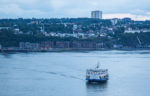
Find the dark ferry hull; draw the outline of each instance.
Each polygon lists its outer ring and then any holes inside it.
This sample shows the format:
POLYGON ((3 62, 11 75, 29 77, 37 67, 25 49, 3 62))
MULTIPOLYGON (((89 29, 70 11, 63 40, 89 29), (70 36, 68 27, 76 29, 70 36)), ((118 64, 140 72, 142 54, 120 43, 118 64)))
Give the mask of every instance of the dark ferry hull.
POLYGON ((105 82, 109 79, 85 79, 89 82, 105 82))

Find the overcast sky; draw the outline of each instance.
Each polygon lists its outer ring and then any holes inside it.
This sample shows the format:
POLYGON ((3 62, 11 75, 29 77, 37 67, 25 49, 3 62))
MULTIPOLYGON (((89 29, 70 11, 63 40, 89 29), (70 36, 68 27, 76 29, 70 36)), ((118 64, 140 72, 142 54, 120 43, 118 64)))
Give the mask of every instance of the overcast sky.
POLYGON ((26 18, 33 18, 31 17, 40 18, 67 18, 86 17, 90 17, 90 12, 93 10, 99 10, 103 11, 103 18, 116 18, 130 17, 135 20, 144 20, 149 19, 150 21, 150 0, 0 0, 0 18, 17 18, 21 17, 26 18))

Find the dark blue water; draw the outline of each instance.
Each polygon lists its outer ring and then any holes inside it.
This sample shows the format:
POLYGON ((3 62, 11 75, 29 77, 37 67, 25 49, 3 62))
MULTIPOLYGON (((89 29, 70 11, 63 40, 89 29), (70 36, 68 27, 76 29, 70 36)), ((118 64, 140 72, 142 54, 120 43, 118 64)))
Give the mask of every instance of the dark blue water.
POLYGON ((57 53, 59 52, 45 53, 26 53, 4 54, 0 54, 0 96, 149 96, 150 94, 150 51, 91 51, 87 52, 63 52, 57 53), (87 68, 94 68, 99 60, 102 68, 108 68, 110 77, 109 81, 105 83, 101 84, 93 83, 95 84, 90 84, 86 83, 85 78, 85 72, 87 68))

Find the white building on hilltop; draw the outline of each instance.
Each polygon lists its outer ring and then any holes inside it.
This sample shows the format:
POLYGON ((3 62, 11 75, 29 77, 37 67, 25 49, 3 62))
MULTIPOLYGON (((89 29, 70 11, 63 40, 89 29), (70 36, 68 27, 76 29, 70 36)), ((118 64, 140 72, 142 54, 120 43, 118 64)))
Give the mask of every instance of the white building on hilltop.
POLYGON ((119 19, 118 18, 115 18, 111 19, 111 21, 112 25, 116 25, 117 24, 119 19))
POLYGON ((96 10, 97 11, 92 11, 91 14, 91 18, 98 19, 102 19, 102 11, 96 10))

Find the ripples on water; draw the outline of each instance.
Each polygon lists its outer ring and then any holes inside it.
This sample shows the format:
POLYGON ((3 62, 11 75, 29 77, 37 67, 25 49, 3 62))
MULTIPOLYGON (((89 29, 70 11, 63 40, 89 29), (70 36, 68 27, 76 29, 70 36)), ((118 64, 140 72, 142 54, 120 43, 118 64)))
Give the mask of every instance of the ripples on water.
POLYGON ((150 51, 146 50, 141 51, 102 51, 70 52, 66 52, 32 53, 11 53, 13 54, 6 53, 4 54, 0 53, 0 96, 150 96, 149 88, 150 90, 150 82, 149 84, 150 77, 149 73, 150 67, 150 51), (110 80, 105 83, 87 83, 85 79, 85 72, 87 68, 94 68, 98 60, 100 62, 102 68, 108 68, 110 76, 110 80))

